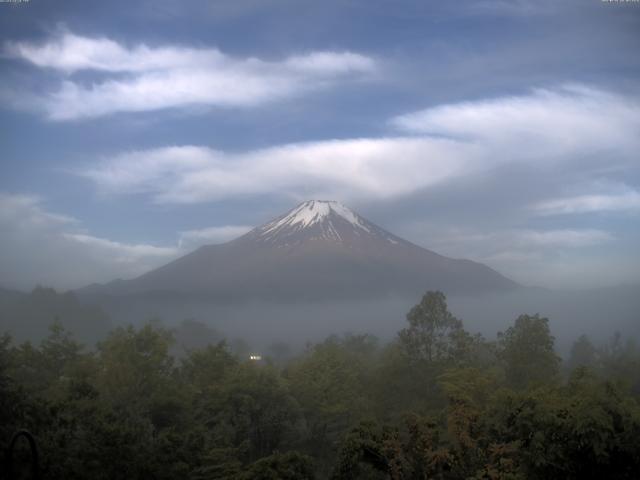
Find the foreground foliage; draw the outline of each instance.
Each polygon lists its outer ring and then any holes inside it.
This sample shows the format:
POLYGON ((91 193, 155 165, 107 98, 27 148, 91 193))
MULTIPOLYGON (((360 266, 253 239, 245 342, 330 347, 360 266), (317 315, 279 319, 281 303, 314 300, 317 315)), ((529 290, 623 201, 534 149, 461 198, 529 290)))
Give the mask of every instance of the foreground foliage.
MULTIPOLYGON (((13 343, 6 335, 0 342, 0 439, 7 443, 16 429, 27 428, 37 437, 45 479, 321 479, 495 479, 636 478, 640 467, 640 351, 616 335, 606 347, 596 349, 585 336, 578 339, 564 368, 554 351, 554 341, 546 318, 523 315, 494 342, 469 334, 447 308, 444 294, 429 292, 407 315, 408 325, 391 344, 382 346, 370 335, 331 337, 291 360, 257 363, 238 356, 223 342, 206 346, 175 359, 173 333, 158 326, 115 328, 92 352, 88 350, 57 324, 39 345, 13 343)), ((16 452, 25 470, 25 451, 16 452)))

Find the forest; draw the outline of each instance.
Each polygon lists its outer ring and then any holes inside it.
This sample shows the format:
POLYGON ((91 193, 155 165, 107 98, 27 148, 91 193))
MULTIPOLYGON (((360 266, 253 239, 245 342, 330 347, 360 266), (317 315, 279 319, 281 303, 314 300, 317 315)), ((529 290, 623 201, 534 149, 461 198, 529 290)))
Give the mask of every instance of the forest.
MULTIPOLYGON (((184 350, 176 349, 176 332, 157 323, 115 327, 94 347, 81 343, 57 321, 52 324, 48 337, 37 343, 15 341, 6 333, 0 341, 0 439, 4 450, 16 431, 27 429, 37 442, 39 472, 42 479, 230 479, 604 479, 638 478, 640 464, 640 348, 617 333, 600 346, 583 335, 576 339, 569 355, 562 360, 556 352, 548 318, 523 314, 493 340, 470 332, 449 311, 444 293, 429 291, 407 313, 405 326, 392 341, 384 343, 368 334, 345 334, 307 345, 302 353, 292 353, 284 342, 257 359, 224 341, 184 350)), ((13 453, 12 478, 32 478, 32 460, 26 441, 18 441, 13 453)), ((1 475, 10 479, 6 460, 1 475)))

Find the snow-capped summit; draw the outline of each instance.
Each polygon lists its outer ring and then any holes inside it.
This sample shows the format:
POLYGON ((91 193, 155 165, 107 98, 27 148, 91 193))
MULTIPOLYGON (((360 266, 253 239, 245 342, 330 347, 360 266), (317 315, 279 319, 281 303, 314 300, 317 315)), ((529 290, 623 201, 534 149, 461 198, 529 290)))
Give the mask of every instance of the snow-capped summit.
POLYGON ((265 225, 265 233, 269 233, 285 226, 290 227, 304 228, 325 221, 331 221, 332 215, 337 215, 348 222, 355 227, 360 228, 368 232, 369 231, 360 217, 351 210, 337 201, 311 200, 301 204, 283 216, 276 220, 265 225))
POLYGON ((354 238, 371 236, 395 244, 399 243, 399 239, 371 223, 344 205, 336 201, 320 200, 310 200, 302 203, 283 215, 257 228, 250 234, 251 238, 260 242, 283 246, 295 245, 307 240, 320 240, 348 244, 352 243, 354 238))

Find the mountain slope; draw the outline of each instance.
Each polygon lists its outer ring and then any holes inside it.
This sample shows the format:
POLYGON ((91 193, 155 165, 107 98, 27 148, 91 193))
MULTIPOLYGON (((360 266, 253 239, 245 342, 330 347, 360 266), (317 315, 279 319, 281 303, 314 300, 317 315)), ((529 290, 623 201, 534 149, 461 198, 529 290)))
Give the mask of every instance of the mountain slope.
POLYGON ((91 286, 92 294, 125 295, 192 295, 218 300, 272 299, 286 301, 296 301, 306 299, 355 298, 393 294, 419 294, 428 289, 439 289, 449 293, 474 293, 513 289, 518 285, 483 264, 465 260, 451 259, 417 246, 390 233, 365 219, 341 204, 328 201, 307 201, 281 216, 228 243, 205 246, 166 265, 132 280, 120 281, 101 287, 91 286))

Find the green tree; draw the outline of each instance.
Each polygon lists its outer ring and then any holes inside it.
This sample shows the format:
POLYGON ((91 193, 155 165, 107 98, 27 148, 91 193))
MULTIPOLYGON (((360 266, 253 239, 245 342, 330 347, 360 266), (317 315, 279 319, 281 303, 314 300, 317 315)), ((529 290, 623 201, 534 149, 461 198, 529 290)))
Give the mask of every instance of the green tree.
POLYGON ((0 438, 3 446, 13 435, 18 430, 29 426, 27 422, 33 402, 21 387, 15 376, 14 359, 15 351, 12 347, 12 339, 10 335, 5 334, 0 337, 0 438))
POLYGON ((514 388, 521 389, 533 384, 541 384, 553 381, 558 377, 560 359, 554 352, 554 338, 550 333, 548 319, 535 315, 522 315, 517 318, 514 324, 505 331, 498 334, 498 342, 499 356, 504 364, 507 383, 514 388))
POLYGON ((466 335, 461 321, 453 316, 448 309, 445 295, 438 291, 429 291, 422 298, 420 302, 411 309, 407 315, 409 327, 402 330, 398 334, 400 342, 408 357, 415 362, 436 362, 450 359, 460 354, 460 350, 465 348, 466 335))
POLYGON ((401 426, 381 425, 373 421, 364 421, 350 431, 343 439, 336 464, 332 476, 335 480, 358 479, 389 479, 393 480, 460 478, 465 477, 446 476, 451 470, 455 459, 443 439, 442 429, 430 419, 414 414, 408 414, 404 418, 401 426))
POLYGON ((442 393, 437 377, 452 366, 489 365, 494 355, 488 345, 480 335, 472 336, 464 329, 462 321, 454 317, 448 309, 445 295, 441 292, 428 291, 422 298, 407 314, 408 327, 399 331, 397 341, 384 350, 376 379, 376 396, 379 400, 379 411, 398 414, 404 411, 411 411, 426 414, 432 410, 441 409, 446 405, 446 399, 442 393))
POLYGON ((252 461, 272 453, 277 450, 295 433, 298 426, 300 411, 298 404, 290 393, 286 383, 273 368, 247 362, 238 366, 227 379, 222 390, 224 420, 232 426, 235 436, 235 445, 246 445, 247 459, 252 461))
POLYGON ((115 405, 129 405, 148 404, 149 400, 158 395, 169 382, 174 366, 174 360, 169 354, 169 349, 172 343, 172 337, 170 332, 161 328, 157 328, 147 325, 138 330, 131 327, 120 327, 111 332, 105 341, 99 343, 98 348, 102 366, 98 380, 99 386, 103 394, 115 405))
POLYGON ((500 391, 500 379, 495 369, 467 368, 449 368, 438 380, 449 402, 445 410, 445 417, 447 436, 447 445, 450 461, 449 467, 452 478, 482 478, 507 479, 524 478, 518 477, 517 448, 517 443, 505 443, 501 438, 493 438, 485 418, 488 407, 493 404, 496 393, 500 391))
POLYGON ((205 397, 219 391, 226 377, 230 370, 238 365, 238 360, 230 351, 226 343, 223 341, 213 345, 209 345, 204 348, 190 351, 186 357, 182 359, 182 363, 180 367, 180 375, 186 387, 193 389, 195 394, 205 397))
POLYGON ((275 453, 259 460, 252 464, 241 473, 235 476, 233 480, 313 480, 315 477, 312 460, 309 456, 293 451, 283 453, 275 453))
POLYGON ((334 480, 353 479, 369 479, 384 478, 399 479, 404 478, 403 463, 403 446, 400 439, 398 429, 387 426, 381 426, 372 421, 363 421, 346 434, 341 443, 338 458, 332 476, 334 480))
POLYGON ((322 460, 322 465, 334 457, 338 439, 353 424, 369 411, 370 403, 366 391, 372 371, 372 339, 361 337, 331 337, 324 342, 313 346, 305 356, 292 364, 286 372, 290 380, 292 392, 302 408, 308 431, 307 449, 322 460))
POLYGON ((20 384, 29 394, 51 399, 61 394, 72 378, 91 375, 94 371, 93 355, 84 351, 84 346, 73 339, 70 333, 58 322, 54 322, 49 329, 49 334, 37 347, 27 342, 14 349, 12 357, 10 370, 13 377, 20 380, 20 384))
POLYGON ((522 473, 529 479, 600 479, 635 479, 640 468, 640 446, 637 441, 640 430, 640 410, 637 402, 618 386, 608 382, 599 381, 588 369, 578 368, 572 375, 567 386, 559 387, 546 387, 519 393, 507 393, 485 416, 491 424, 494 438, 518 445, 517 457, 522 473))

